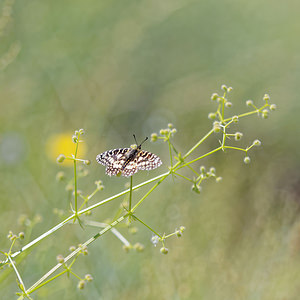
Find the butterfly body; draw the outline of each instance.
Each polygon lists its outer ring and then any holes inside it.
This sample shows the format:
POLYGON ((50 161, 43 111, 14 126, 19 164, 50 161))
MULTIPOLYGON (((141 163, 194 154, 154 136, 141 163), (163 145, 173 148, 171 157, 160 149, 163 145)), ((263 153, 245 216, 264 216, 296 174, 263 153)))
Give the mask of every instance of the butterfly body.
POLYGON ((141 144, 135 148, 121 148, 109 150, 102 153, 98 154, 96 158, 97 162, 105 166, 106 166, 106 174, 110 176, 115 175, 122 175, 126 177, 132 176, 134 174, 139 170, 151 170, 159 167, 162 163, 158 156, 150 152, 141 149, 141 144))

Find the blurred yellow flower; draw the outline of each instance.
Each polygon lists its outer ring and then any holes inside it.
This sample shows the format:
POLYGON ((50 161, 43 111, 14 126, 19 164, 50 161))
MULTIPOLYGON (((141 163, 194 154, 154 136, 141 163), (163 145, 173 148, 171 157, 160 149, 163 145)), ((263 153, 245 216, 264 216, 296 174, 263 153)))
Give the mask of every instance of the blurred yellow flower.
MULTIPOLYGON (((49 137, 46 143, 46 153, 49 158, 54 162, 56 162, 56 158, 61 154, 63 154, 67 157, 71 157, 75 152, 75 150, 76 144, 72 141, 72 137, 73 133, 62 133, 60 134, 55 134, 49 137)), ((80 142, 78 148, 77 158, 83 158, 86 153, 86 144, 82 142, 80 142)), ((66 166, 70 166, 74 165, 72 160, 69 160, 65 159, 62 165, 66 166)))

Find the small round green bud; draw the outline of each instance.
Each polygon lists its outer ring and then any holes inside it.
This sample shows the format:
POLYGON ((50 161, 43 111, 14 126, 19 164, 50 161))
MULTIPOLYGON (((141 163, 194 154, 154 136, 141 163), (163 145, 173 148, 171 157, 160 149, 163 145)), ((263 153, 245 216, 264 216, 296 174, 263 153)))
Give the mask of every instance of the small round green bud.
POLYGON ((138 252, 143 252, 144 251, 144 247, 141 243, 137 243, 132 247, 138 252))
POLYGON ((168 128, 172 129, 173 128, 173 124, 172 123, 168 123, 168 128))
POLYGON ((227 91, 228 88, 227 87, 224 83, 221 87, 222 90, 227 91))
POLYGON ((216 117, 216 113, 209 113, 208 116, 209 119, 215 119, 216 117))
POLYGON ((87 216, 91 216, 92 215, 92 211, 90 210, 89 210, 85 212, 86 217, 87 216))
POLYGON ((77 130, 76 129, 74 135, 77 136, 79 135, 79 131, 77 130))
POLYGON ((243 136, 244 135, 240 132, 236 132, 234 137, 236 141, 240 140, 243 136))
POLYGON ((207 170, 206 169, 205 166, 201 166, 200 168, 200 172, 203 173, 207 170))
POLYGON ((201 189, 201 187, 195 184, 192 186, 192 191, 197 192, 195 193, 200 194, 201 192, 202 187, 201 189))
POLYGON ((218 97, 217 100, 218 103, 220 103, 225 99, 222 97, 218 97))
POLYGON ((90 165, 91 163, 91 161, 89 160, 84 160, 83 164, 84 163, 86 165, 90 165))
POLYGON ((222 177, 218 176, 220 177, 216 177, 216 182, 218 183, 222 181, 222 177))
POLYGON ((277 105, 275 104, 271 104, 270 106, 270 110, 273 111, 277 109, 277 105))
POLYGON ((229 108, 232 107, 232 103, 228 101, 225 103, 225 107, 229 108))
POLYGON ((254 147, 255 146, 261 146, 261 141, 257 139, 253 142, 254 147))
POLYGON ((17 239, 17 235, 13 234, 10 238, 11 241, 13 241, 17 239))
POLYGON ((234 89, 232 87, 228 87, 227 90, 227 92, 230 92, 234 89))
POLYGON ((247 106, 253 106, 253 101, 251 100, 247 100, 246 103, 247 106))
POLYGON ((77 286, 79 290, 80 289, 84 289, 86 282, 85 280, 80 280, 77 286))
POLYGON ((184 232, 186 228, 185 226, 180 226, 179 229, 181 232, 184 232))
POLYGON ((238 123, 239 119, 238 116, 234 116, 233 115, 232 120, 234 123, 238 123))
POLYGON ((160 135, 165 135, 165 130, 163 129, 160 130, 160 135))
POLYGON ((158 138, 158 137, 157 133, 152 133, 151 136, 151 140, 152 142, 156 142, 158 138))
POLYGON ((74 246, 70 246, 69 249, 70 252, 72 252, 76 250, 76 247, 74 246))
POLYGON ((58 263, 59 263, 63 264, 65 260, 63 256, 64 255, 58 254, 60 255, 57 255, 56 259, 58 263))
POLYGON ((211 174, 215 174, 216 170, 215 167, 211 167, 209 171, 211 174))
POLYGON ((129 245, 123 245, 123 247, 122 247, 125 252, 128 253, 129 251, 132 247, 129 245))
POLYGON ((247 155, 244 159, 244 163, 247 164, 249 164, 251 161, 250 157, 248 156, 247 155))
POLYGON ((181 237, 182 236, 182 232, 180 230, 176 230, 175 232, 177 236, 177 237, 181 237))
POLYGON ((62 171, 61 171, 57 173, 56 176, 56 180, 59 181, 63 181, 65 178, 65 173, 62 171))
POLYGON ((19 234, 19 238, 22 239, 24 239, 25 235, 24 232, 20 232, 19 234))
POLYGON ((266 119, 269 117, 269 111, 266 109, 265 108, 262 112, 262 116, 265 120, 266 119))
POLYGON ((79 129, 79 133, 80 135, 84 135, 85 133, 84 129, 80 128, 82 129, 79 129))
POLYGON ((268 100, 269 102, 270 98, 269 94, 264 94, 263 100, 267 102, 268 100))
POLYGON ((7 236, 8 240, 9 239, 13 236, 13 232, 11 231, 10 230, 7 236))
POLYGON ((176 127, 175 129, 174 127, 171 131, 172 134, 175 134, 177 131, 176 127))
POLYGON ((161 254, 168 254, 169 251, 168 248, 164 247, 163 246, 160 250, 161 254))
POLYGON ((217 133, 221 131, 221 126, 220 122, 216 121, 213 123, 213 131, 217 133))
POLYGON ((85 276, 85 280, 89 282, 90 282, 94 279, 93 278, 90 274, 86 274, 85 276))
POLYGON ((219 95, 217 93, 213 93, 211 96, 211 100, 214 101, 218 99, 219 95))
POLYGON ((78 136, 77 135, 73 135, 72 138, 73 143, 77 143, 78 141, 78 136))
POLYGON ((65 159, 66 158, 64 154, 60 154, 57 158, 57 160, 56 158, 57 163, 62 163, 65 159))
POLYGON ((102 180, 98 180, 96 181, 95 182, 96 187, 97 185, 97 189, 100 189, 100 186, 103 187, 102 182, 103 184, 102 180))

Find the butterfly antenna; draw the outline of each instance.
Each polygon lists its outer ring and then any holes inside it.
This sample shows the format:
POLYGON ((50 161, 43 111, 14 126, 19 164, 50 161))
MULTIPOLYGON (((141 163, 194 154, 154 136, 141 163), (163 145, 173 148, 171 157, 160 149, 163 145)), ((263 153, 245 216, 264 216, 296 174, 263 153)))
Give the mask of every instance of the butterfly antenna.
POLYGON ((141 143, 142 144, 138 144, 138 142, 137 142, 135 134, 133 134, 133 136, 135 140, 137 146, 141 146, 147 139, 148 141, 148 137, 145 138, 141 143))
POLYGON ((140 145, 141 146, 147 139, 148 141, 148 137, 146 137, 140 145))

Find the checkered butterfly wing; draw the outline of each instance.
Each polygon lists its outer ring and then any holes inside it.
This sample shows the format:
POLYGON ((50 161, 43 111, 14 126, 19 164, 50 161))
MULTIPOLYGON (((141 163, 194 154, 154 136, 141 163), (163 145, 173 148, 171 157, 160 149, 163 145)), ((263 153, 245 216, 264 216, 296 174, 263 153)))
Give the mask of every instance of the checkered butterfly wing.
POLYGON ((147 151, 141 150, 137 150, 135 154, 131 155, 133 150, 130 148, 121 148, 117 149, 109 150, 100 154, 96 158, 97 162, 105 166, 106 166, 106 174, 110 176, 115 175, 121 174, 126 177, 132 176, 134 174, 139 170, 151 170, 159 167, 162 163, 159 157, 154 154, 147 151))
POLYGON ((118 149, 114 149, 106 151, 97 155, 96 159, 98 163, 102 164, 102 165, 106 166, 106 174, 110 176, 115 175, 115 176, 119 174, 122 170, 122 168, 127 158, 126 154, 128 154, 131 149, 132 148, 120 148, 118 149))
POLYGON ((139 150, 137 154, 132 161, 131 161, 127 164, 123 170, 122 175, 127 177, 131 176, 139 170, 151 170, 156 168, 160 166, 162 163, 161 159, 156 155, 150 152, 143 150, 139 150))

